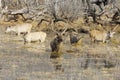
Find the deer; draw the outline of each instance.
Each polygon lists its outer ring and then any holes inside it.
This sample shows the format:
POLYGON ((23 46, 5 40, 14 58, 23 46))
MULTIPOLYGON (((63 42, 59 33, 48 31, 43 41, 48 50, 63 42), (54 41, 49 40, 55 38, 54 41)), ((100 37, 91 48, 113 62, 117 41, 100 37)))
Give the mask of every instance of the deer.
POLYGON ((89 32, 91 39, 93 42, 98 41, 102 41, 104 43, 108 40, 112 38, 115 33, 114 31, 118 26, 117 24, 117 26, 112 29, 114 30, 105 31, 107 30, 102 31, 94 29, 95 30, 92 30, 89 32))
POLYGON ((29 43, 33 41, 38 41, 42 43, 45 41, 47 34, 44 32, 42 31, 38 31, 40 32, 34 32, 28 33, 23 36, 24 42, 24 44, 29 43))
POLYGON ((54 39, 50 42, 51 52, 52 50, 53 55, 49 56, 52 58, 55 58, 60 56, 61 52, 62 45, 63 39, 62 37, 65 32, 66 32, 67 28, 66 26, 65 29, 60 33, 52 29, 52 31, 56 33, 56 35, 54 39))
POLYGON ((19 36, 21 33, 30 33, 32 28, 32 24, 28 23, 21 23, 23 24, 18 24, 14 26, 8 26, 5 32, 6 33, 13 31, 14 32, 19 36))
POLYGON ((79 34, 76 29, 74 30, 70 30, 68 33, 70 45, 68 46, 70 46, 69 50, 66 51, 71 52, 75 52, 76 54, 74 55, 78 55, 80 49, 79 49, 81 45, 82 47, 82 41, 84 37, 79 35, 79 34))
POLYGON ((83 36, 81 37, 77 36, 78 34, 76 30, 75 31, 74 33, 72 30, 71 30, 69 34, 70 38, 70 41, 71 45, 78 44, 80 42, 78 41, 82 41, 80 40, 84 37, 83 36))

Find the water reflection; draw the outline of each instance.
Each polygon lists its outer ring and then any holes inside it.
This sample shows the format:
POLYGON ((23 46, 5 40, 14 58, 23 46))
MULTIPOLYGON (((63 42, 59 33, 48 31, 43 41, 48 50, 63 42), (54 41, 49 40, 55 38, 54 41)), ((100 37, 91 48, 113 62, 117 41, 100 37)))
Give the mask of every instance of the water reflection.
POLYGON ((64 68, 62 66, 62 58, 58 57, 60 58, 50 58, 52 63, 53 63, 53 64, 55 71, 57 71, 64 72, 64 68))

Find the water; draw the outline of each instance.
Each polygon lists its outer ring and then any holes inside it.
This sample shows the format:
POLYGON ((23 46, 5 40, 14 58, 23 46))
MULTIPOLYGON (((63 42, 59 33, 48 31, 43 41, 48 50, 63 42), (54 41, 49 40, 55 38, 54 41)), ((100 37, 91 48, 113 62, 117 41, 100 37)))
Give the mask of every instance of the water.
MULTIPOLYGON (((40 42, 31 43, 24 45, 23 39, 22 36, 17 36, 13 33, 4 34, 6 27, 2 25, 0 27, 0 80, 107 80, 118 80, 119 76, 119 72, 120 72, 119 68, 120 68, 119 62, 120 60, 118 59, 120 56, 119 46, 118 44, 117 48, 113 46, 111 47, 108 46, 110 45, 104 45, 100 44, 98 47, 98 44, 91 47, 91 45, 87 43, 85 43, 89 41, 84 41, 82 47, 80 46, 77 47, 78 49, 77 53, 76 51, 76 47, 73 48, 67 46, 71 46, 69 45, 71 44, 67 43, 63 46, 63 54, 60 59, 50 59, 50 55, 51 51, 49 44, 52 39, 55 36, 53 35, 48 35, 46 40, 45 43, 38 43, 40 42), (114 67, 109 68, 105 68, 104 65, 104 60, 108 61, 112 64, 113 63, 115 63, 114 67), (70 49, 74 50, 72 51, 74 52, 66 52, 70 49), (103 53, 106 53, 110 56, 107 56, 103 53), (98 54, 101 54, 102 56, 98 56, 98 54), (87 66, 85 69, 85 65, 87 65, 87 66), (112 58, 110 57, 113 56, 112 58)), ((85 39, 83 40, 88 40, 89 39, 85 39)))

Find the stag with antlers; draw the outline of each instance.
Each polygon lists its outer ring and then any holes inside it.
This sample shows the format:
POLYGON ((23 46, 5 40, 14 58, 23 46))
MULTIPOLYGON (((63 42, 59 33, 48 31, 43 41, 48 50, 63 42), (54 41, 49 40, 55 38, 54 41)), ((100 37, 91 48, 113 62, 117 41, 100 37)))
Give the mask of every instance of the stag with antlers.
POLYGON ((52 51, 52 53, 50 57, 51 58, 55 58, 60 57, 61 53, 61 51, 63 39, 62 37, 66 30, 67 30, 67 26, 62 33, 60 33, 56 31, 53 29, 51 30, 54 31, 56 33, 56 37, 50 42, 50 46, 52 51))

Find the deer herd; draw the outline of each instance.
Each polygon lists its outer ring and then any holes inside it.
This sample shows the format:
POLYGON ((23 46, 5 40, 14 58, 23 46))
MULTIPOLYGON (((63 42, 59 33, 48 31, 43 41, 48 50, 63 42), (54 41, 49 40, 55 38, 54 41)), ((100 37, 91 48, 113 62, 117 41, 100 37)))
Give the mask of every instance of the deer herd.
MULTIPOLYGON (((23 24, 18 24, 15 26, 11 26, 7 27, 7 28, 5 32, 6 33, 11 32, 11 31, 15 32, 18 36, 23 33, 23 36, 24 44, 29 43, 33 41, 39 41, 43 43, 43 41, 44 43, 47 36, 47 33, 42 31, 37 32, 33 32, 31 31, 32 29, 32 25, 29 23, 21 23, 23 24)), ((107 31, 106 30, 102 31, 96 29, 92 30, 89 31, 89 36, 90 34, 91 41, 95 42, 96 41, 100 41, 104 43, 111 38, 112 38, 115 33, 114 31, 116 29, 117 29, 118 26, 115 26, 113 29, 113 30, 107 31)), ((68 26, 67 28, 65 25, 65 28, 61 33, 52 28, 51 29, 55 34, 56 32, 56 35, 54 39, 50 42, 51 51, 54 52, 59 52, 61 43, 64 41, 63 38, 63 34, 67 33, 68 26)), ((72 32, 73 31, 70 31, 68 36, 71 38, 69 39, 71 44, 73 43, 77 43, 78 42, 80 38, 78 38, 75 36, 74 35, 72 32)))

